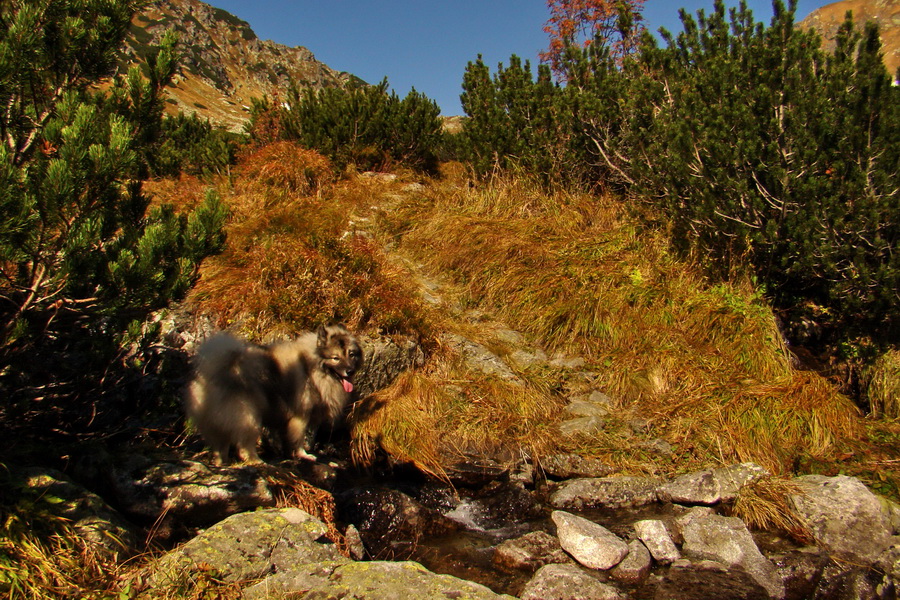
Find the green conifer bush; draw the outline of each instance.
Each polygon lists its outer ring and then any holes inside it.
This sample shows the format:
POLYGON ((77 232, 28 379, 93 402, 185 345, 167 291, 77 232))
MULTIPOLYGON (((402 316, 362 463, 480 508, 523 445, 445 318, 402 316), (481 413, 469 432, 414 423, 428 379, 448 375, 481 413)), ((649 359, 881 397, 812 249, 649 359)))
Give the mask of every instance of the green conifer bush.
POLYGON ((420 171, 433 172, 436 168, 437 158, 443 139, 440 110, 436 103, 414 89, 402 99, 394 92, 388 93, 388 84, 386 80, 377 85, 350 88, 327 88, 320 90, 293 87, 283 105, 266 100, 254 103, 250 131, 260 144, 281 139, 295 141, 326 156, 340 169, 352 164, 361 169, 382 169, 394 164, 401 164, 420 171))
POLYGON ((171 207, 161 205, 148 213, 149 199, 142 191, 142 180, 148 175, 162 120, 161 89, 170 81, 176 65, 175 38, 168 35, 148 60, 149 78, 143 78, 137 68, 115 79, 107 92, 91 86, 112 73, 117 51, 139 2, 132 0, 86 0, 76 3, 47 0, 13 0, 0 5, 0 97, 4 110, 0 120, 0 319, 4 353, 26 346, 46 335, 62 336, 102 315, 106 332, 120 331, 128 321, 183 295, 195 277, 200 260, 219 248, 225 215, 223 204, 212 194, 192 215, 177 215, 171 207))

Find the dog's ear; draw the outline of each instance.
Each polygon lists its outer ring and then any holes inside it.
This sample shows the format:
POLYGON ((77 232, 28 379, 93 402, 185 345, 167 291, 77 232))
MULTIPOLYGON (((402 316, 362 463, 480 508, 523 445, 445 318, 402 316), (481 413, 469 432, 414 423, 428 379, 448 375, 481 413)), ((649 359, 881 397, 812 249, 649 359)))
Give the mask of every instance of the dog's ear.
POLYGON ((328 339, 328 333, 327 329, 325 325, 320 325, 317 330, 317 346, 321 348, 326 346, 328 339))

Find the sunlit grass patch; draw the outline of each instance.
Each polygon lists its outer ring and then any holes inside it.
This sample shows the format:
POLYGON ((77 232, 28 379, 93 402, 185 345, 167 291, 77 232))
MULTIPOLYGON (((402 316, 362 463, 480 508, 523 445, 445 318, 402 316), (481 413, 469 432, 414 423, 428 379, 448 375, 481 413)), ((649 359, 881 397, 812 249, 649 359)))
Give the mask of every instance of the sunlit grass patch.
POLYGON ((554 450, 559 435, 555 428, 560 412, 560 399, 542 386, 527 382, 510 382, 470 371, 452 352, 445 350, 431 360, 426 370, 404 373, 394 384, 357 404, 350 417, 353 429, 352 451, 355 463, 366 466, 372 464, 380 447, 398 461, 412 463, 427 472, 443 477, 447 466, 474 454, 489 454, 501 447, 512 456, 536 456, 554 450))
MULTIPOLYGON (((519 180, 501 180, 482 188, 435 184, 428 201, 407 201, 381 214, 383 230, 432 271, 451 278, 468 296, 467 302, 490 311, 549 350, 582 355, 598 369, 600 387, 617 401, 619 410, 646 416, 657 435, 676 445, 685 469, 702 463, 752 460, 778 472, 790 471, 803 456, 832 459, 846 441, 858 439, 861 432, 855 407, 818 376, 793 371, 773 314, 752 283, 741 280, 710 285, 692 265, 671 255, 663 233, 646 229, 630 216, 621 202, 611 198, 561 193, 548 194, 519 180)), ((609 450, 614 436, 598 435, 593 451, 589 441, 582 441, 580 452, 598 455, 609 450)), ((628 464, 628 452, 615 452, 617 462, 628 464)))

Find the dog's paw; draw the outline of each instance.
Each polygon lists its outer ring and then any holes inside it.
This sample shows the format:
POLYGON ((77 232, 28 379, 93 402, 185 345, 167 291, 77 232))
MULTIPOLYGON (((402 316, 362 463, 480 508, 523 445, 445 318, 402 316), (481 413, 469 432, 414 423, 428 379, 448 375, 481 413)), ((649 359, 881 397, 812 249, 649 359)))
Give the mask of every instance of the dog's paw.
POLYGON ((294 458, 298 459, 302 459, 306 460, 315 461, 317 460, 317 456, 313 454, 308 452, 304 449, 299 449, 294 452, 294 458))

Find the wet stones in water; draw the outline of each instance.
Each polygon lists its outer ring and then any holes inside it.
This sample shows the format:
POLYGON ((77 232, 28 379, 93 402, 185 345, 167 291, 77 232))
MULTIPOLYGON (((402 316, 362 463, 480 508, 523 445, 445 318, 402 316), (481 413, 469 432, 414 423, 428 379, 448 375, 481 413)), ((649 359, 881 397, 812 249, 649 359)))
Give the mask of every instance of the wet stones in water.
POLYGON ((670 600, 701 600, 712 599, 745 600, 769 600, 772 596, 748 574, 738 569, 729 570, 723 564, 708 560, 695 563, 685 559, 674 562, 655 588, 655 598, 670 600))
POLYGON ((647 577, 650 571, 652 564, 652 558, 650 552, 641 540, 637 539, 631 541, 628 545, 629 550, 626 556, 611 572, 612 576, 617 580, 627 584, 637 585, 643 582, 647 577))
POLYGON ((402 558, 410 556, 417 543, 425 536, 441 536, 461 529, 460 524, 434 510, 424 506, 409 496, 398 491, 385 488, 374 489, 353 489, 342 493, 337 497, 341 520, 351 523, 357 528, 370 556, 377 558, 402 558))
POLYGON ((493 564, 499 569, 505 572, 521 571, 534 571, 545 565, 550 564, 571 562, 570 558, 562 548, 557 538, 543 531, 534 531, 517 538, 504 541, 496 547, 492 559, 493 564))
POLYGON ((657 491, 660 481, 655 479, 625 476, 575 479, 560 483, 552 493, 550 500, 553 507, 562 509, 615 508, 637 507, 655 503, 657 499, 657 491))

